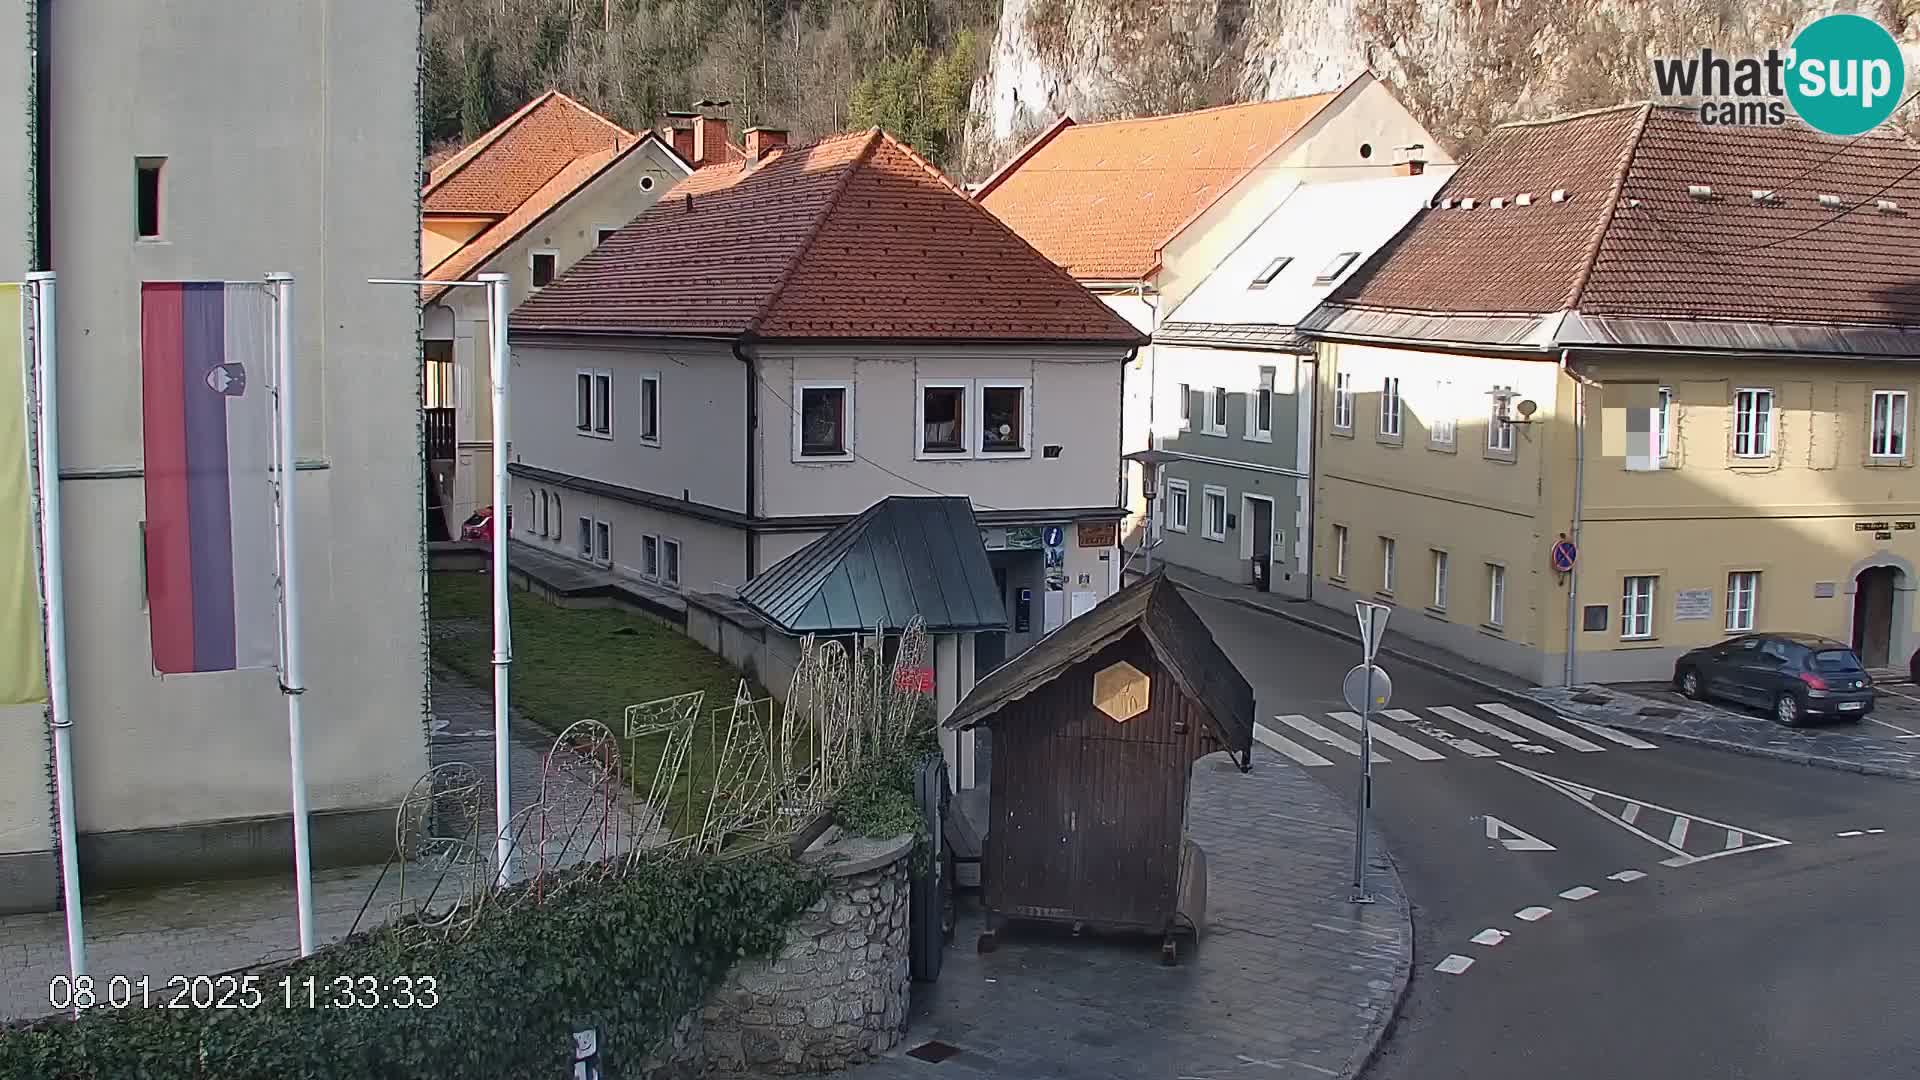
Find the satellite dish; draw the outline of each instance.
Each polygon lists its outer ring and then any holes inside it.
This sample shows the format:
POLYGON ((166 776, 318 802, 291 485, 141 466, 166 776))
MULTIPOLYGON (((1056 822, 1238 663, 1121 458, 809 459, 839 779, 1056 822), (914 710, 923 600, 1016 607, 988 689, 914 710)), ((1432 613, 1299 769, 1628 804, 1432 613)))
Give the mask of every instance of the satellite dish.
POLYGON ((1517 403, 1516 408, 1523 420, 1530 420, 1536 411, 1538 407, 1536 403, 1530 399, 1523 399, 1517 403))

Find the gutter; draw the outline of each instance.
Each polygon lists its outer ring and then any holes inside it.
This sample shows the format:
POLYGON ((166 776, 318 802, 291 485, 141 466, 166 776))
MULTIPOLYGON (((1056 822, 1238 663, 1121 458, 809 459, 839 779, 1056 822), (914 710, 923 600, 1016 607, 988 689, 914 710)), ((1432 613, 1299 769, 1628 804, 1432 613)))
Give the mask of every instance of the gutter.
POLYGON ((1309 419, 1310 425, 1307 494, 1307 537, 1305 548, 1306 599, 1311 602, 1314 596, 1315 558, 1317 547, 1317 514, 1320 500, 1317 488, 1320 475, 1318 467, 1319 450, 1322 439, 1318 408, 1320 400, 1321 349, 1316 345, 1310 358, 1306 362, 1311 363, 1313 373, 1309 419))
MULTIPOLYGON (((745 352, 742 340, 736 339, 729 344, 733 355, 744 364, 746 378, 745 435, 745 507, 747 516, 750 520, 757 515, 757 474, 758 396, 759 377, 756 362, 745 352)), ((753 581, 757 564, 758 538, 754 531, 748 530, 745 535, 745 582, 753 581)))

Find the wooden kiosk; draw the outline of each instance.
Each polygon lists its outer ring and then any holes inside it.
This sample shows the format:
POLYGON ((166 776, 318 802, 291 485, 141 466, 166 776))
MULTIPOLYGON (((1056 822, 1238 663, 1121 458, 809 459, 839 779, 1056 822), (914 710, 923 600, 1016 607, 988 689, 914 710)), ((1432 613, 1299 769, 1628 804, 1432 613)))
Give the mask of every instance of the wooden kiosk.
POLYGON ((989 952, 1007 920, 1030 920, 1161 935, 1166 963, 1177 958, 1176 932, 1186 927, 1197 936, 1205 918, 1205 855, 1186 838, 1186 814, 1192 762, 1224 748, 1244 770, 1249 769, 1254 701, 1251 688, 1171 582, 1158 572, 1117 592, 982 680, 944 723, 953 730, 984 723, 992 732, 990 787, 982 882, 988 925, 979 947, 989 952))

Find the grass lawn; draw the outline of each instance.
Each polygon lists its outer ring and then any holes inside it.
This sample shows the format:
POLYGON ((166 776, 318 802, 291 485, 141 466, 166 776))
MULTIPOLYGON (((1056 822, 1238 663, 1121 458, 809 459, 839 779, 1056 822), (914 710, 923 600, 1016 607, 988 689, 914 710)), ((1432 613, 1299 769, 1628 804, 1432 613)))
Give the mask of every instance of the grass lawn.
MULTIPOLYGON (((622 736, 626 706, 697 690, 706 690, 701 726, 680 775, 670 814, 680 821, 685 799, 692 798, 696 820, 703 812, 719 748, 710 743, 706 721, 714 709, 730 707, 742 673, 677 630, 618 609, 562 609, 518 588, 510 594, 513 654, 511 703, 527 717, 556 733, 579 719, 597 719, 622 736)), ((473 573, 436 572, 429 575, 433 657, 480 687, 491 685, 491 577, 473 573)), ((662 745, 635 746, 637 787, 644 796, 662 745)))

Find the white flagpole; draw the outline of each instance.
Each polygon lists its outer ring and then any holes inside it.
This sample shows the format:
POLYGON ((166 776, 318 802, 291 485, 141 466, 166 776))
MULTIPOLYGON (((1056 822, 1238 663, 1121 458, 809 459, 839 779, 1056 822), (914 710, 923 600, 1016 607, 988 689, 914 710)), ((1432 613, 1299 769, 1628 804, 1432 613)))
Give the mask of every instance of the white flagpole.
POLYGON ((293 304, 294 281, 290 272, 265 275, 275 293, 276 363, 275 393, 276 415, 278 525, 281 581, 281 685, 287 704, 296 894, 301 955, 311 955, 315 949, 312 900, 308 797, 304 761, 302 701, 304 690, 302 663, 295 486, 297 452, 293 304))
POLYGON ((76 983, 87 971, 77 855, 77 828, 74 792, 64 604, 64 575, 58 429, 55 306, 56 275, 48 270, 27 274, 28 291, 33 300, 33 362, 37 441, 37 494, 40 508, 39 535, 42 560, 50 724, 52 728, 61 873, 70 978, 76 983))
POLYGON ((510 879, 511 833, 509 691, 511 656, 508 550, 508 352, 509 276, 501 272, 478 275, 488 285, 492 419, 492 542, 494 714, 496 785, 496 851, 498 883, 504 887, 510 879))

